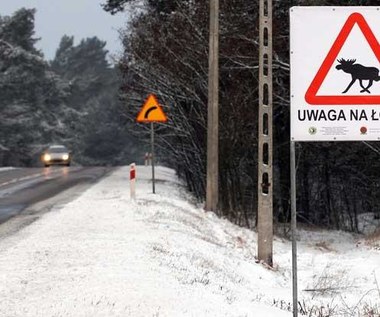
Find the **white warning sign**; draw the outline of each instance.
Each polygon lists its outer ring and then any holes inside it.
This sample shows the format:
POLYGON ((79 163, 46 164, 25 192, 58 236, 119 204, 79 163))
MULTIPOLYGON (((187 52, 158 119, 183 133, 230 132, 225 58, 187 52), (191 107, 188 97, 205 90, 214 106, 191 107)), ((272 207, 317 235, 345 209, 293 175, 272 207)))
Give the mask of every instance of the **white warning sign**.
POLYGON ((333 141, 380 140, 380 9, 375 7, 293 7, 290 11, 290 34, 291 90, 291 140, 296 141, 333 141))

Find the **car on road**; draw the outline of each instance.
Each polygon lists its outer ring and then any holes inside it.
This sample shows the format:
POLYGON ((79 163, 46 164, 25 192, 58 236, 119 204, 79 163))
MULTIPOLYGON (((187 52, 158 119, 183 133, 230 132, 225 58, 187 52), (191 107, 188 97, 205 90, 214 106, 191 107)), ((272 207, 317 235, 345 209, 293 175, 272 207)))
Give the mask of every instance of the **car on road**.
POLYGON ((52 165, 61 165, 70 166, 71 162, 72 156, 70 152, 65 146, 61 145, 50 145, 44 152, 42 156, 42 161, 45 167, 48 167, 52 165))

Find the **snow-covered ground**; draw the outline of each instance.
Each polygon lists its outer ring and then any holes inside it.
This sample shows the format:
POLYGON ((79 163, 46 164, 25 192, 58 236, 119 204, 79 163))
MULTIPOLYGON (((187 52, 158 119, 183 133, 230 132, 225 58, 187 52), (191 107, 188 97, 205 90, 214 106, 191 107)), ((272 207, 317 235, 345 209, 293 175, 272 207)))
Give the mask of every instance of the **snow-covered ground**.
MULTIPOLYGON (((19 232, 0 241, 0 316, 220 316, 289 317, 293 315, 285 309, 291 304, 291 243, 276 237, 274 247, 275 270, 269 269, 255 262, 257 234, 238 227, 193 204, 172 170, 160 167, 155 171, 157 175, 156 194, 151 194, 150 167, 137 167, 137 201, 131 201, 129 197, 129 168, 123 167, 88 190, 83 195, 65 206, 59 206, 19 232)), ((329 306, 342 316, 367 316, 363 314, 349 315, 355 305, 363 312, 366 304, 374 307, 380 303, 380 292, 377 284, 380 280, 380 253, 378 239, 367 240, 342 232, 314 231, 301 231, 299 249, 299 298, 309 309, 323 305, 326 312, 329 306)))

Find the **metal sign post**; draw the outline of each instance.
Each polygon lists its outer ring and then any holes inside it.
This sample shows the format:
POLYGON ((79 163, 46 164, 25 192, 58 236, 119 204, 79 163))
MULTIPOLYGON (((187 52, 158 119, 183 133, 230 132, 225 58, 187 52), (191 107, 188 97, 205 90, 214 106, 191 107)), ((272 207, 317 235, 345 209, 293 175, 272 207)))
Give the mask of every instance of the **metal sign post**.
POLYGON ((296 165, 295 142, 291 140, 290 145, 290 159, 291 167, 290 165, 291 177, 291 224, 292 246, 292 270, 293 288, 292 286, 293 294, 293 317, 298 317, 298 294, 297 271, 297 234, 296 227, 297 223, 296 198, 296 165))
POLYGON ((155 166, 154 162, 155 158, 154 149, 154 122, 151 122, 151 156, 152 174, 152 189, 154 195, 155 193, 155 166))

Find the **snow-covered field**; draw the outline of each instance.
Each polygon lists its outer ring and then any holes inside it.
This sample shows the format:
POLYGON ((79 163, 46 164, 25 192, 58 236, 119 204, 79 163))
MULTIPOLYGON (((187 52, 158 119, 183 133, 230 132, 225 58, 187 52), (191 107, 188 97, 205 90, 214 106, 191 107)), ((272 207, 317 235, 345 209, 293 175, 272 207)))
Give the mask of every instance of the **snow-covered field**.
MULTIPOLYGON (((269 269, 255 262, 257 236, 255 232, 235 226, 211 213, 205 213, 200 206, 194 205, 171 169, 157 168, 156 195, 151 194, 150 167, 137 167, 137 201, 129 199, 128 168, 123 167, 91 188, 78 198, 65 206, 60 206, 17 233, 0 241, 0 316, 191 316, 223 316, 288 317, 293 315, 285 309, 291 304, 291 243, 284 239, 276 238, 274 248, 275 270, 269 269)), ((356 304, 358 310, 364 311, 366 306, 380 305, 380 255, 378 239, 367 240, 342 232, 314 231, 301 231, 299 249, 299 298, 309 309, 323 305, 326 312, 330 306, 340 316, 367 316, 363 314, 350 315, 356 304)))

